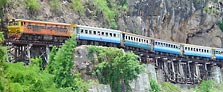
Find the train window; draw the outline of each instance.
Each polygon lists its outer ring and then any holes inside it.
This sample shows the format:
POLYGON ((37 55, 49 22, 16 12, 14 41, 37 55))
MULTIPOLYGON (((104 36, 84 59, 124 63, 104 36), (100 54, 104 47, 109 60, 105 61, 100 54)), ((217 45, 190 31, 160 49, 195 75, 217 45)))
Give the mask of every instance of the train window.
POLYGON ((207 53, 209 53, 209 50, 207 50, 207 53))
POLYGON ((93 31, 89 30, 89 34, 92 34, 92 32, 93 31))
POLYGON ((101 35, 100 32, 101 31, 98 31, 98 35, 101 35))
POLYGON ((104 32, 102 32, 103 37, 104 36, 104 32))
POLYGON ((96 35, 96 31, 93 31, 93 34, 96 35))
POLYGON ((128 39, 128 36, 125 36, 125 39, 128 39))
POLYGON ((131 37, 132 42, 133 41, 133 37, 131 37))
POLYGON ((139 42, 141 42, 141 39, 139 39, 139 42))
POLYGON ((113 34, 115 38, 116 36, 115 32, 114 34, 113 34))
POLYGON ((107 32, 105 33, 108 38, 108 33, 107 32))
POLYGON ((85 34, 88 34, 88 30, 85 30, 85 34))
POLYGON ((201 48, 201 52, 204 52, 203 48, 202 50, 201 48))
POLYGON ((138 41, 138 39, 137 37, 135 41, 139 42, 138 41))
POLYGON ((146 40, 146 43, 149 43, 149 40, 146 40))
POLYGON ((24 24, 24 22, 21 22, 21 26, 25 25, 24 24))
POLYGON ((112 37, 112 33, 110 33, 110 37, 112 37))
POLYGON ((81 29, 81 33, 83 33, 83 31, 85 30, 81 29))
POLYGON ((128 36, 128 40, 130 40, 130 36, 128 36))

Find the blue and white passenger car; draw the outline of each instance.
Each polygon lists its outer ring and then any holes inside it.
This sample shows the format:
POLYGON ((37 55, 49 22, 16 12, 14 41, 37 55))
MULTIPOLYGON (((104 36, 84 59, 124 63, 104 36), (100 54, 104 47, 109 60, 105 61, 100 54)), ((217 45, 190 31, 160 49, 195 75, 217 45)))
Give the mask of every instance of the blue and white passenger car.
POLYGON ((101 28, 91 27, 87 26, 77 25, 77 27, 75 31, 75 32, 77 35, 77 39, 82 40, 97 41, 102 42, 106 42, 111 43, 120 44, 122 36, 121 33, 123 32, 116 30, 101 28))

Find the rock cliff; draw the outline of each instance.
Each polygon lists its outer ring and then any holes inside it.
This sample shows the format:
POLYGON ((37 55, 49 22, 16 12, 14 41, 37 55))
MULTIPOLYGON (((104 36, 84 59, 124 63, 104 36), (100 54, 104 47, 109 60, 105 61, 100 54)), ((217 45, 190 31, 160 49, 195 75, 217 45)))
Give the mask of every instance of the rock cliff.
MULTIPOLYGON (((222 0, 121 0, 122 2, 127 1, 127 10, 115 10, 118 14, 114 19, 114 24, 117 24, 117 29, 142 35, 171 41, 201 45, 207 46, 222 47, 223 43, 222 42, 223 38, 222 33, 217 24, 218 22, 222 20, 222 0)), ((105 15, 102 10, 95 9, 93 3, 98 0, 85 0, 81 1, 84 7, 84 13, 82 14, 75 12, 71 9, 71 0, 64 0, 61 4, 61 8, 56 11, 60 12, 58 13, 53 12, 48 0, 39 0, 40 8, 36 16, 31 15, 25 6, 25 2, 16 0, 9 0, 10 2, 5 10, 8 18, 16 18, 31 19, 51 21, 55 22, 59 22, 74 23, 84 25, 100 27, 111 28, 111 24, 104 19, 105 15)), ((112 7, 112 3, 118 7, 120 1, 118 0, 112 0, 107 2, 108 7, 112 7)), ((111 8, 114 9, 121 9, 119 8, 111 8)))

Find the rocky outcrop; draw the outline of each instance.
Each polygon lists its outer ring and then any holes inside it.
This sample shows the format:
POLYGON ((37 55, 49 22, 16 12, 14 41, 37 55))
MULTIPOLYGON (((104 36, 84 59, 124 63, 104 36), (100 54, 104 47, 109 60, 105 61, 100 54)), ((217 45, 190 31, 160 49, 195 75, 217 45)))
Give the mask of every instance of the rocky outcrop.
MULTIPOLYGON (((109 92, 110 88, 109 85, 99 84, 98 80, 93 75, 92 77, 92 72, 94 68, 97 64, 97 55, 94 55, 94 60, 95 62, 93 64, 89 58, 89 56, 88 47, 85 45, 77 47, 76 46, 74 53, 74 68, 75 68, 73 72, 79 72, 81 73, 81 77, 86 81, 92 80, 92 81, 97 84, 93 85, 90 85, 89 87, 89 91, 92 92, 109 92), (108 91, 103 91, 103 90, 107 90, 108 91)), ((157 81, 156 74, 155 66, 151 64, 146 64, 145 67, 144 71, 140 74, 139 73, 138 77, 129 84, 132 90, 132 92, 148 92, 150 88, 150 85, 149 80, 152 79, 156 81, 157 81)))
MULTIPOLYGON (((165 40, 173 41, 177 42, 194 44, 208 46, 218 47, 222 47, 223 43, 222 42, 223 36, 222 32, 217 25, 217 22, 222 19, 222 0, 162 0, 128 0, 128 11, 119 11, 119 17, 116 17, 115 20, 119 30, 124 31, 130 32, 146 36, 153 37, 165 40)), ((46 0, 39 1, 40 5, 40 9, 36 17, 30 15, 25 6, 25 2, 20 1, 16 0, 9 0, 11 1, 6 10, 7 12, 7 17, 12 18, 21 18, 28 19, 43 20, 57 22, 74 23, 84 25, 99 27, 105 27, 110 28, 109 24, 104 22, 103 14, 96 10, 92 9, 91 3, 96 0, 89 0, 83 1, 86 12, 84 15, 80 15, 70 8, 70 4, 71 4, 69 0, 63 0, 62 7, 59 11, 61 11, 59 15, 51 11, 51 7, 49 6, 49 2, 44 1, 46 0)), ((119 1, 111 1, 117 3, 119 1)))
POLYGON ((88 92, 111 92, 111 89, 109 85, 97 84, 99 85, 90 85, 89 88, 88 92))

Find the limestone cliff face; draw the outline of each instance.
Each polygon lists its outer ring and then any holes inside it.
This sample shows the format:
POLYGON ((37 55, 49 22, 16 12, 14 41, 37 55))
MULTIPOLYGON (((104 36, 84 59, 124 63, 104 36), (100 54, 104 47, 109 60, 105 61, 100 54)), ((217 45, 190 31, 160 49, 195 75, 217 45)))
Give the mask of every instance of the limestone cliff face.
MULTIPOLYGON (((207 46, 222 47, 222 33, 218 26, 217 27, 217 22, 221 20, 222 12, 221 0, 218 0, 218 2, 212 2, 209 0, 129 0, 129 4, 130 8, 133 12, 130 13, 129 16, 123 16, 126 17, 131 17, 126 19, 127 21, 132 20, 134 26, 141 30, 141 34, 148 36, 166 40, 179 42, 186 43, 201 45, 207 46)), ((131 27, 132 23, 126 22, 126 27, 127 25, 129 29, 134 29, 134 27, 131 27)))
MULTIPOLYGON (((217 24, 222 18, 222 4, 223 0, 128 0, 128 10, 123 12, 119 12, 120 16, 116 17, 115 21, 117 24, 119 30, 136 33, 142 35, 171 41, 201 45, 207 46, 222 47, 223 45, 223 34, 217 25, 217 24)), ((63 0, 62 8, 58 10, 60 14, 56 14, 51 11, 48 0, 43 0, 39 1, 40 5, 40 9, 36 17, 34 17, 28 13, 28 10, 24 7, 25 2, 21 1, 13 0, 9 0, 11 1, 6 10, 7 12, 7 17, 12 18, 20 18, 42 20, 51 21, 55 22, 59 22, 74 23, 84 25, 100 27, 110 28, 109 24, 104 22, 103 15, 100 11, 95 10, 89 5, 97 0, 82 0, 86 11, 83 16, 74 12, 70 7, 70 0, 63 0), (90 15, 95 14, 95 17, 90 15)), ((111 1, 118 2, 117 0, 113 0, 111 1)))

